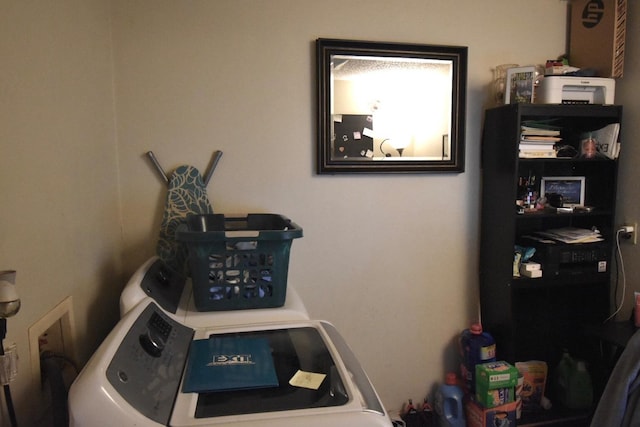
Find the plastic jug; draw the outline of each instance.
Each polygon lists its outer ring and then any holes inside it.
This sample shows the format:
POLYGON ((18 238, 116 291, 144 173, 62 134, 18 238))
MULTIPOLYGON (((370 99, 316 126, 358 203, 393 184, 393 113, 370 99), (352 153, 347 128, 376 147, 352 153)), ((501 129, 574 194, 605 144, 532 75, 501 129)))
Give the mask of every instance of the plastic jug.
POLYGON ((436 412, 438 416, 438 427, 466 427, 463 406, 463 399, 464 393, 457 383, 457 378, 455 373, 447 373, 444 384, 440 385, 436 393, 435 406, 436 404, 436 412))
POLYGON ((496 346, 494 338, 488 333, 483 331, 481 323, 473 323, 469 329, 465 329, 462 333, 459 340, 459 347, 461 360, 460 369, 465 389, 471 393, 475 393, 475 365, 496 361, 496 346))
POLYGON ((570 409, 585 409, 590 408, 593 402, 593 388, 591 378, 584 361, 573 359, 568 352, 565 351, 559 364, 556 371, 556 380, 558 399, 563 405, 570 409))

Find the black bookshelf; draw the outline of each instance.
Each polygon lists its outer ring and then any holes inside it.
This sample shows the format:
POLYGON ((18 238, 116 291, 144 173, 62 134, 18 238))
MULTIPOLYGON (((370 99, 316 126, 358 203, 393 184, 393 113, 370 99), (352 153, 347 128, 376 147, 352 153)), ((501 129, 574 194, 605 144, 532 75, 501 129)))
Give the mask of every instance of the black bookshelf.
MULTIPOLYGON (((617 160, 605 157, 586 159, 579 157, 580 146, 585 134, 622 121, 622 106, 511 104, 487 110, 484 121, 481 158, 482 188, 480 270, 480 293, 483 327, 496 338, 498 358, 512 363, 530 360, 545 360, 549 368, 547 394, 554 401, 553 376, 564 349, 568 349, 572 356, 588 361, 592 369, 599 369, 598 343, 585 332, 590 324, 598 324, 608 317, 610 310, 610 285, 615 237, 615 208, 618 166, 617 160), (597 243, 598 263, 588 258, 595 247, 590 243, 572 245, 565 250, 569 253, 577 252, 575 258, 582 261, 557 263, 552 268, 550 258, 542 258, 542 278, 514 277, 514 245, 532 246, 526 237, 541 231, 561 227, 573 227, 599 230, 604 241, 597 243), (559 212, 549 209, 519 209, 515 203, 521 196, 522 177, 536 177, 533 190, 540 192, 539 183, 542 176, 585 177, 585 205, 592 207, 590 211, 559 212), (559 129, 563 147, 571 147, 577 154, 573 157, 520 158, 519 153, 522 126, 531 122, 548 123, 559 129)), ((589 411, 568 411, 555 407, 553 411, 533 414, 524 420, 526 425, 552 425, 560 419, 579 425, 586 422, 589 411)), ((596 390, 602 389, 603 373, 593 372, 596 390)), ((541 244, 536 252, 540 258, 546 249, 541 244)))

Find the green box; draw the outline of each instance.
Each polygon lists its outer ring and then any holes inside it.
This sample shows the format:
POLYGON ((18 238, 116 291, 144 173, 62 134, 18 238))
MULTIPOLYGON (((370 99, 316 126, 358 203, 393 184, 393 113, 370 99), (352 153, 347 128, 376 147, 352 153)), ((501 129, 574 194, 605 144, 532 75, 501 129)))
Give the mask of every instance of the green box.
POLYGON ((515 401, 515 386, 517 385, 518 371, 513 365, 503 361, 497 361, 476 365, 476 401, 485 408, 491 408, 510 403, 515 401))
POLYGON ((516 367, 504 361, 495 361, 497 362, 492 362, 476 365, 476 374, 475 378, 476 382, 476 389, 479 387, 488 390, 503 388, 515 387, 517 385, 518 371, 516 367))

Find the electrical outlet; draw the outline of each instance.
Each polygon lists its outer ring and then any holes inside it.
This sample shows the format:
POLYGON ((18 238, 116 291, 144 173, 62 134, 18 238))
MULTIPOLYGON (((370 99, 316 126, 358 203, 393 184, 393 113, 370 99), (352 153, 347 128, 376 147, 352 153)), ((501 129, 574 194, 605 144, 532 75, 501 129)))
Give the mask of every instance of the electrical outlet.
POLYGON ((627 223, 621 226, 622 236, 626 241, 630 241, 633 245, 637 245, 638 223, 627 223))
POLYGON ((29 397, 33 408, 33 418, 39 426, 49 425, 48 420, 55 419, 56 407, 53 403, 53 390, 58 384, 53 382, 51 372, 61 375, 67 389, 77 374, 77 370, 73 361, 76 360, 75 353, 75 323, 73 317, 72 297, 68 296, 28 329, 32 382, 32 392, 29 397))
POLYGON ((28 332, 29 336, 32 379, 34 386, 40 388, 41 378, 41 371, 40 358, 44 352, 49 352, 65 356, 75 361, 75 326, 73 317, 72 298, 69 296, 55 307, 29 328, 28 332))

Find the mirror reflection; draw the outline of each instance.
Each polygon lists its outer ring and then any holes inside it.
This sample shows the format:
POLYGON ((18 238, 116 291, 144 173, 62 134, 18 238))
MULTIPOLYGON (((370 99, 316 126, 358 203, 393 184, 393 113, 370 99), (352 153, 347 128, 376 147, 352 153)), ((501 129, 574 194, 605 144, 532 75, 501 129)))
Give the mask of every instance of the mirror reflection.
POLYGON ((318 126, 319 130, 318 151, 318 173, 353 172, 462 172, 464 168, 464 138, 467 47, 460 47, 318 39, 316 43, 318 66, 318 126))
POLYGON ((349 55, 331 55, 332 102, 331 106, 333 158, 364 157, 373 160, 383 160, 393 158, 397 160, 450 160, 449 136, 451 127, 452 60, 409 58, 360 57, 349 55))

